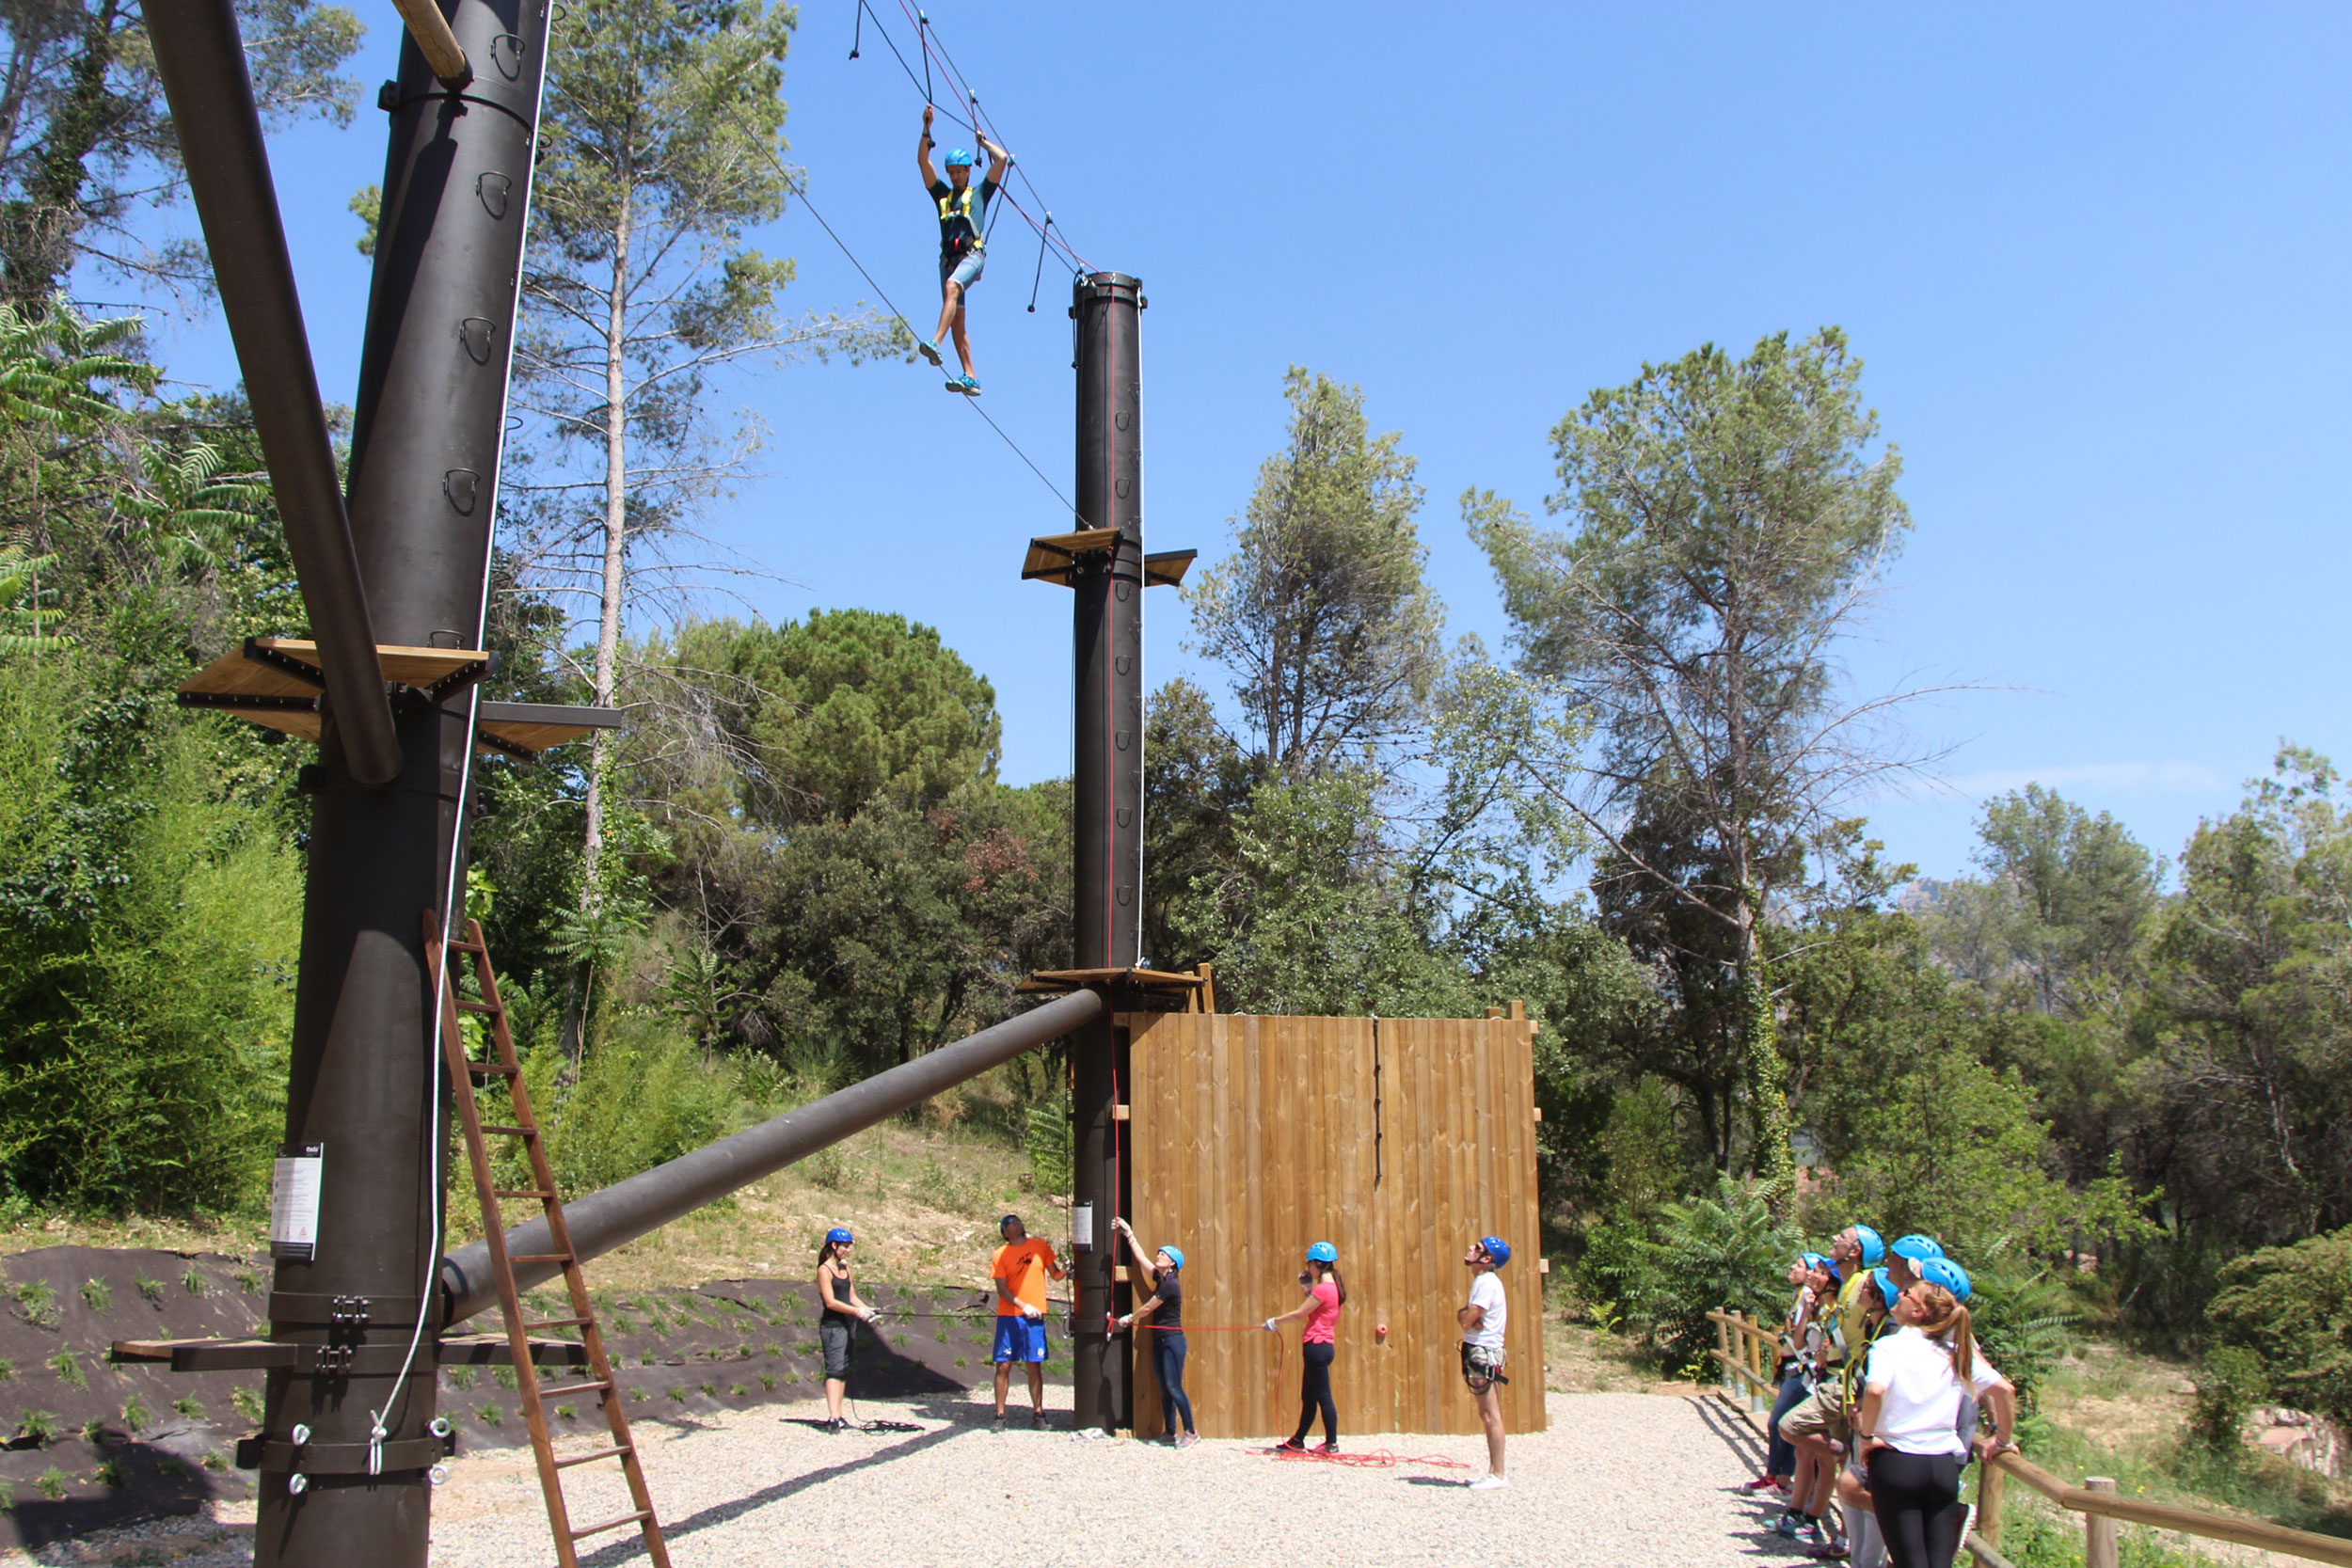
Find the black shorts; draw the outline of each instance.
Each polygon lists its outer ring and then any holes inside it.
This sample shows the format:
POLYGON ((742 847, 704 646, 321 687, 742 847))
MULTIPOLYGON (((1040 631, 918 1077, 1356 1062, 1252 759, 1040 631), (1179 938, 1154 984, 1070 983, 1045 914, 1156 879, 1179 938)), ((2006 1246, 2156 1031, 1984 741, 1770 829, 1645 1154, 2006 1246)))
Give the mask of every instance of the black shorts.
POLYGON ((854 1323, 848 1319, 829 1315, 820 1320, 818 1326, 825 1377, 831 1380, 846 1380, 850 1373, 854 1356, 854 1323))

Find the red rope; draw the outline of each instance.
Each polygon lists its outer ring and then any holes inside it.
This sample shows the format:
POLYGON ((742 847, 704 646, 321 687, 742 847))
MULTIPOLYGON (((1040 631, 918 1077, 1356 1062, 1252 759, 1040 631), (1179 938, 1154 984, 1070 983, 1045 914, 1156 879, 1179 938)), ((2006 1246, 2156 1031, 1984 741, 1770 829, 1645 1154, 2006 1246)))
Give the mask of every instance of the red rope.
POLYGON ((1310 1449, 1301 1451, 1278 1448, 1263 1451, 1281 1461, 1312 1461, 1353 1467, 1387 1469, 1405 1465, 1444 1468, 1468 1469, 1471 1467, 1468 1463, 1441 1456, 1403 1456, 1387 1449, 1377 1449, 1359 1452, 1324 1453, 1310 1449))

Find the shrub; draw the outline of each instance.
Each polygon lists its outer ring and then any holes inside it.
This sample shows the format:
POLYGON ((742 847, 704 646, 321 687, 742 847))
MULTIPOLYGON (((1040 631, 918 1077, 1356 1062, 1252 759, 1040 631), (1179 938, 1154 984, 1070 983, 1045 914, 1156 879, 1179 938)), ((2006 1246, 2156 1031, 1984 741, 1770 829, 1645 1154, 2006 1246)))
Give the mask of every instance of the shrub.
POLYGON ((30 1281, 17 1285, 11 1292, 18 1315, 30 1324, 37 1327, 52 1327, 58 1322, 55 1290, 43 1281, 30 1281))
POLYGON ((18 1441, 36 1447, 44 1447, 55 1440, 59 1433, 58 1419, 55 1413, 40 1410, 28 1409, 21 1413, 18 1428, 18 1441))
POLYGON ((196 1263, 191 1262, 183 1273, 181 1283, 188 1294, 200 1297, 208 1294, 209 1283, 196 1263))
POLYGON ((87 1382, 76 1355, 72 1351, 60 1350, 45 1363, 59 1378, 66 1386, 78 1390, 87 1389, 87 1382))
POLYGON ((151 1302, 160 1306, 165 1289, 164 1283, 142 1275, 135 1276, 134 1285, 140 1294, 151 1302))
POLYGON ((477 1408, 475 1414, 480 1422, 486 1426, 496 1427, 502 1423, 503 1411, 501 1406, 493 1402, 486 1402, 477 1408))
POLYGON ((2210 1350, 2204 1357, 2196 1383, 2190 1431, 2193 1438, 2211 1449, 2233 1454, 2240 1450, 2243 1427, 2249 1409, 2267 1393, 2270 1383, 2261 1359, 2255 1354, 2240 1345, 2220 1345, 2210 1350))
POLYGON ((2321 1413, 2341 1424, 2352 1424, 2352 1227, 2288 1246, 2267 1248, 2232 1261, 2221 1270, 2222 1288, 2207 1307, 2207 1316, 2224 1341, 2249 1350, 2267 1371, 2271 1390, 2278 1398, 2297 1407, 2321 1413))
POLYGON ((53 1465, 43 1471, 36 1481, 36 1486, 43 1496, 53 1501, 62 1499, 71 1480, 70 1476, 59 1467, 53 1465))
POLYGON ((111 1308, 111 1289, 102 1280, 90 1277, 80 1288, 80 1293, 87 1306, 94 1311, 104 1312, 111 1308))
POLYGON ((120 1415, 126 1432, 133 1436, 138 1436, 152 1421, 152 1416, 139 1396, 135 1393, 127 1399, 120 1408, 120 1415))
POLYGON ((204 1408, 198 1398, 191 1395, 173 1400, 171 1408, 182 1417, 193 1420, 203 1419, 204 1408))
POLYGON ((250 1421, 259 1423, 263 1418, 263 1404, 260 1393, 251 1387, 240 1387, 233 1391, 231 1397, 232 1405, 240 1415, 250 1421))
POLYGON ((1773 1213, 1761 1184, 1720 1178, 1717 1196, 1661 1205, 1653 1238, 1608 1241, 1617 1259, 1600 1265, 1613 1270, 1618 1310, 1656 1346, 1668 1369, 1680 1371, 1701 1367, 1716 1335, 1707 1313, 1730 1307, 1772 1319, 1782 1310, 1787 1266, 1800 1247, 1795 1226, 1773 1213))
POLYGON ((1025 1143, 1033 1191, 1046 1194, 1066 1194, 1073 1190, 1074 1151, 1070 1107, 1064 1099, 1058 1097, 1028 1107, 1025 1114, 1025 1143))

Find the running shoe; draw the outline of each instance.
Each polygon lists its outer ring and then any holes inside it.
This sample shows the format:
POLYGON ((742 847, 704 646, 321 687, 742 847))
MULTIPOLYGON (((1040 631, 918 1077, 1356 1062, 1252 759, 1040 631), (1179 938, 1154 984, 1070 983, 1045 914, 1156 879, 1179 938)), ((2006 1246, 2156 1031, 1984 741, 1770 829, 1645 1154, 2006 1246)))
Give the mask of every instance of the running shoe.
POLYGON ((1831 1539, 1821 1545, 1805 1548, 1804 1555, 1813 1561, 1846 1561, 1850 1556, 1848 1546, 1842 1540, 1831 1539))
POLYGON ((1336 1440, 1327 1440, 1313 1450, 1320 1456, 1328 1457, 1338 1455, 1341 1451, 1336 1440))
POLYGON ((1277 1446, 1273 1451, 1278 1453, 1305 1454, 1308 1450, 1303 1443, 1295 1438, 1286 1440, 1277 1446))
POLYGON ((1179 1435, 1174 1445, 1179 1449, 1187 1449, 1199 1443, 1200 1439, 1197 1433, 1188 1432, 1179 1435))
POLYGON ((993 1418, 991 1428, 992 1433, 1001 1433, 1007 1431, 1007 1418, 1001 1413, 993 1418))
POLYGON ((1817 1522, 1792 1509, 1784 1513, 1771 1527, 1773 1532, 1792 1540, 1800 1539, 1803 1530, 1808 1528, 1818 1528, 1817 1522))
POLYGON ((1831 1544, 1831 1539, 1820 1521, 1807 1519, 1792 1535, 1792 1539, 1800 1549, 1809 1551, 1831 1544))
POLYGON ((1745 1484, 1739 1490, 1749 1495, 1769 1490, 1783 1490, 1783 1483, 1779 1478, 1770 1475, 1760 1475, 1745 1484))
POLYGON ((1047 1420, 1045 1413, 1041 1410, 1033 1410, 1030 1423, 1032 1430, 1045 1430, 1047 1426, 1047 1420))
POLYGON ((915 345, 922 356, 934 367, 943 365, 942 355, 937 345, 929 341, 918 339, 915 345))
POLYGON ((967 396, 977 398, 981 395, 981 387, 976 378, 967 373, 958 378, 950 384, 950 389, 959 391, 967 396))
POLYGON ((1489 1473, 1466 1483, 1469 1490, 1489 1490, 1505 1488, 1508 1484, 1506 1478, 1489 1473))

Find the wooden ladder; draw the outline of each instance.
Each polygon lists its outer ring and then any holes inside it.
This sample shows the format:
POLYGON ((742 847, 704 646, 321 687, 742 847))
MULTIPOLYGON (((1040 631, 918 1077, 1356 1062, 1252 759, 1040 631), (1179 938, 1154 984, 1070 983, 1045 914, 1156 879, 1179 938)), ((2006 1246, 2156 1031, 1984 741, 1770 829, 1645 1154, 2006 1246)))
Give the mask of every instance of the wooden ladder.
POLYGON ((469 956, 481 999, 459 996, 456 972, 442 985, 444 950, 437 916, 429 910, 422 918, 429 977, 442 996, 442 1048, 477 1189, 495 1283, 512 1350, 521 1405, 535 1455, 561 1568, 577 1568, 580 1539, 636 1524, 656 1568, 670 1568, 665 1544, 560 1201, 478 921, 468 920, 466 942, 449 941, 446 951, 469 956), (628 1485, 634 1510, 580 1528, 573 1528, 560 1477, 564 1469, 607 1459, 618 1459, 628 1485), (560 1456, 553 1450, 545 1402, 565 1394, 596 1394, 610 1428, 611 1446, 560 1456), (542 1388, 528 1341, 532 1331, 578 1327, 587 1358, 590 1380, 542 1388), (516 1263, 558 1263, 569 1293, 571 1316, 526 1322, 514 1270, 516 1263), (503 1198, 536 1199, 543 1207, 554 1251, 546 1254, 509 1255, 499 1201, 503 1198), (520 1139, 533 1183, 526 1189, 498 1189, 485 1142, 487 1134, 520 1139), (512 1125, 484 1125, 473 1088, 477 1081, 504 1080, 515 1117, 512 1125), (479 1060, 468 1051, 459 1014, 478 1014, 486 1020, 493 1054, 479 1060))

